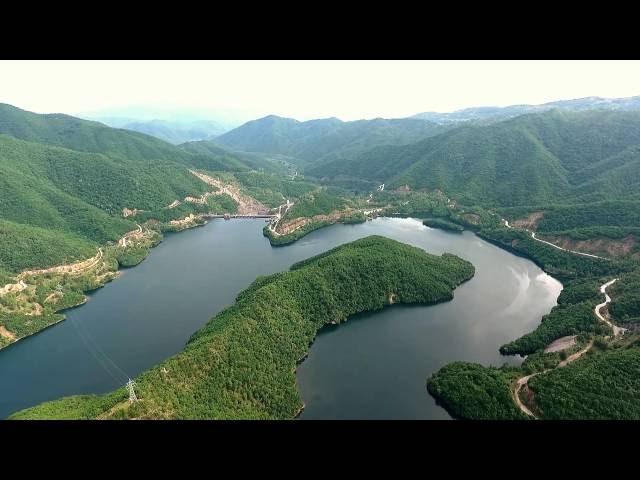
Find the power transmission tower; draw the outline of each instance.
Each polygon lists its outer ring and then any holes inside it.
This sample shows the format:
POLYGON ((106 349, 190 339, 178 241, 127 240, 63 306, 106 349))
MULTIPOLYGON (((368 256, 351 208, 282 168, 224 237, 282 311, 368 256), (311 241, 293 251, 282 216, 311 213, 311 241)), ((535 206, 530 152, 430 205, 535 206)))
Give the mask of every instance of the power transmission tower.
POLYGON ((129 394, 129 402, 132 403, 138 401, 134 389, 134 387, 136 384, 133 380, 129 379, 126 385, 127 390, 128 388, 129 394))

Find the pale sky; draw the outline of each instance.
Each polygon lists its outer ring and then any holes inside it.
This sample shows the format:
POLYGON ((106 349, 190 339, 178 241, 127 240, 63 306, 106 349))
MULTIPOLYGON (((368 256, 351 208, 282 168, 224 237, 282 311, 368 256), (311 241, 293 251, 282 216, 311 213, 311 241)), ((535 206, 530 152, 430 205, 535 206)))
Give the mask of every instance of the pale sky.
POLYGON ((235 110, 245 120, 273 114, 304 120, 334 116, 344 120, 381 117, 398 118, 426 111, 446 112, 473 106, 503 106, 515 104, 535 104, 587 96, 620 97, 640 95, 640 61, 0 61, 0 102, 40 113, 66 113, 74 115, 105 110, 116 110, 134 106, 143 106, 165 111, 185 109, 212 110, 235 110))

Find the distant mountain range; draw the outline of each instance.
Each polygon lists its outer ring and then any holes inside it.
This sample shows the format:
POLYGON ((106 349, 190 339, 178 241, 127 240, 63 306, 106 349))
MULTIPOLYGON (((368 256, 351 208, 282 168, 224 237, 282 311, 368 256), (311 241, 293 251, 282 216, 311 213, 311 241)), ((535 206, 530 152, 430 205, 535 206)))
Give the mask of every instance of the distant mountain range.
POLYGON ((215 121, 209 120, 179 121, 174 121, 155 119, 147 121, 134 119, 123 117, 96 117, 91 120, 99 121, 104 124, 115 128, 120 128, 147 134, 176 145, 187 142, 194 141, 211 139, 224 133, 231 128, 215 121))
POLYGON ((397 145, 408 144, 444 132, 447 128, 433 122, 417 119, 376 119, 345 122, 335 118, 320 119, 302 122, 294 119, 271 115, 263 118, 251 121, 214 139, 215 143, 234 150, 249 152, 261 152, 284 155, 297 159, 300 164, 315 163, 349 157, 380 145, 397 145))
POLYGON ((523 115, 487 125, 463 124, 444 133, 407 145, 388 145, 376 147, 347 159, 318 162, 305 167, 305 175, 327 180, 349 177, 386 183, 391 188, 407 185, 412 189, 440 189, 464 202, 507 206, 544 204, 554 202, 576 203, 628 198, 640 199, 640 112, 591 110, 578 112, 555 110, 523 115))
POLYGON ((252 117, 244 111, 227 109, 211 110, 183 108, 172 109, 133 105, 125 108, 116 108, 78 114, 78 117, 89 120, 98 121, 114 128, 122 128, 151 135, 174 144, 178 144, 186 142, 211 139, 228 131, 240 125, 252 117))
POLYGON ((529 113, 539 113, 553 109, 559 109, 573 111, 580 111, 598 109, 628 111, 640 109, 640 96, 610 99, 598 97, 588 97, 577 99, 556 101, 538 105, 515 105, 503 107, 473 107, 446 113, 429 112, 419 113, 409 118, 428 120, 443 125, 462 122, 492 122, 506 119, 529 113))
POLYGON ((441 189, 464 202, 508 206, 542 204, 552 202, 578 203, 616 199, 640 199, 640 96, 627 99, 609 100, 594 98, 555 102, 541 106, 516 106, 503 109, 470 109, 456 113, 458 120, 442 124, 419 118, 361 120, 348 123, 332 118, 302 122, 273 115, 249 122, 214 139, 215 143, 231 150, 287 155, 302 170, 307 179, 315 178, 323 182, 368 186, 362 182, 385 183, 391 188, 407 185, 412 189, 441 189))
POLYGON ((219 145, 241 151, 269 153, 295 157, 302 161, 324 159, 329 156, 335 159, 361 152, 370 147, 381 145, 407 144, 445 131, 462 123, 485 125, 531 113, 540 113, 554 109, 570 111, 602 110, 629 111, 640 110, 640 96, 610 99, 595 97, 556 101, 538 105, 514 105, 503 107, 488 106, 467 108, 447 113, 425 112, 401 119, 378 119, 344 122, 334 117, 301 122, 294 119, 271 115, 244 123, 240 119, 247 114, 236 112, 202 112, 178 109, 174 111, 134 107, 85 114, 80 117, 100 122, 115 128, 121 128, 147 134, 174 144, 205 140, 211 140, 219 145))

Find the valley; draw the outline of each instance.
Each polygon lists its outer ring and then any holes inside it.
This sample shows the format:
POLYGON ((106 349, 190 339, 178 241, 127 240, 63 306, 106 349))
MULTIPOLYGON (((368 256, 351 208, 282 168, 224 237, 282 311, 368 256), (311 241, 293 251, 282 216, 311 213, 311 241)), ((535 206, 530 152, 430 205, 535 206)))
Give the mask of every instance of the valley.
MULTIPOLYGON (((351 318, 371 318, 371 324, 405 333, 404 342, 422 328, 404 307, 394 306, 377 315, 371 312, 395 303, 439 303, 468 288, 466 283, 484 262, 470 245, 524 260, 562 283, 562 292, 534 307, 521 292, 502 313, 457 301, 451 303, 480 311, 477 328, 493 334, 483 350, 456 351, 457 358, 441 353, 436 363, 413 357, 422 374, 404 362, 403 371, 412 372, 413 406, 389 395, 394 411, 371 405, 369 418, 435 418, 444 413, 464 419, 640 418, 635 390, 640 379, 640 245, 640 114, 635 102, 586 100, 582 104, 558 102, 537 108, 457 112, 448 116, 422 114, 412 118, 344 121, 333 118, 303 121, 270 115, 209 138, 161 129, 119 129, 61 114, 36 114, 2 103, 0 109, 0 363, 31 345, 80 325, 61 322, 116 277, 135 276, 152 249, 177 232, 200 227, 234 235, 248 221, 253 242, 284 257, 332 234, 346 241, 328 240, 312 252, 315 258, 281 262, 256 278, 258 270, 249 268, 217 306, 218 314, 205 324, 202 309, 168 348, 161 348, 134 366, 141 402, 129 404, 119 388, 126 380, 118 366, 93 347, 101 343, 79 332, 94 359, 115 382, 60 382, 60 388, 38 392, 38 402, 18 398, 3 413, 30 407, 14 418, 337 418, 358 416, 357 394, 340 388, 350 380, 329 381, 323 372, 336 370, 338 358, 359 365, 345 342, 356 331, 372 345, 380 340, 358 320, 331 331, 321 328, 351 318), (403 238, 402 227, 412 231, 408 243, 420 243, 417 236, 436 233, 454 249, 466 244, 458 258, 436 244, 423 245, 428 253, 382 237, 403 238), (526 302, 527 320, 514 330, 507 327, 521 303, 526 302), (298 369, 309 376, 296 377, 296 362, 309 354, 309 346, 318 337, 318 360, 313 351, 298 369), (391 323, 392 317, 411 316, 413 333, 391 323), (167 142, 134 130, 157 131, 165 139, 189 138, 186 142, 167 142), (364 239, 330 232, 371 232, 377 233, 364 239), (494 315, 501 317, 500 334, 490 326, 494 315), (300 391, 316 400, 302 403, 300 391), (413 287, 401 280, 403 275, 414 280, 413 287), (269 365, 259 364, 258 357, 271 359, 269 365), (341 409, 328 392, 343 400, 341 409)), ((221 287, 184 275, 183 295, 196 284, 221 287)), ((360 365, 360 389, 373 388, 374 382, 360 365)), ((505 283, 531 285, 531 277, 506 277, 505 283)), ((428 308, 455 324, 439 304, 428 308)), ((233 277, 234 266, 225 263, 225 272, 207 273, 233 277)), ((394 387, 391 373, 381 399, 394 387)), ((107 313, 101 335, 114 319, 107 313)), ((246 261, 229 246, 228 256, 246 261)), ((425 333, 420 340, 437 352, 425 333)), ((110 311, 121 296, 102 306, 110 311)))
MULTIPOLYGON (((490 364, 511 360, 498 354, 497 347, 504 341, 527 332, 539 322, 539 317, 552 307, 562 287, 532 263, 482 241, 469 232, 461 235, 428 229, 416 219, 382 218, 361 224, 332 226, 314 232, 286 248, 274 248, 260 235, 262 220, 211 221, 204 227, 169 236, 137 268, 126 270, 120 279, 91 294, 89 303, 67 313, 67 321, 0 352, 1 385, 8 402, 0 417, 47 400, 79 394, 100 394, 120 389, 127 379, 110 361, 133 378, 156 365, 160 375, 165 360, 181 351, 193 333, 203 327, 209 318, 234 303, 237 294, 257 277, 287 270, 290 265, 349 242, 373 235, 382 235, 438 255, 448 251, 476 265, 475 276, 456 289, 453 300, 432 306, 404 308, 396 304, 361 318, 352 318, 332 331, 322 331, 310 348, 309 357, 297 367, 295 378, 305 408, 300 418, 365 418, 397 417, 448 418, 447 414, 427 396, 423 386, 424 371, 436 371, 441 364, 461 356, 490 364), (388 383, 393 402, 378 403, 366 393, 377 380, 378 389, 388 383), (513 314, 502 313, 514 299, 525 296, 527 309, 513 314), (387 348, 385 368, 364 374, 369 361, 382 361, 379 348, 387 348), (531 279, 531 286, 522 292, 509 267, 531 279), (338 370, 351 379, 352 388, 340 395, 344 378, 331 378, 338 370), (489 280, 494 278, 508 286, 498 295, 489 280), (173 273, 181 269, 189 271, 189 284, 173 273), (364 335, 356 354, 351 339, 364 335), (446 347, 452 335, 459 339, 455 348, 446 347), (328 362, 342 363, 343 369, 328 368, 328 362), (398 344, 410 349, 404 355, 397 351, 398 344), (318 389, 328 394, 317 400, 318 389), (412 383, 399 381, 410 374, 412 383), (390 327, 396 340, 388 341, 390 327), (341 345, 339 356, 331 345, 341 345), (32 378, 34 382, 22 383, 21 378, 32 378), (244 261, 239 263, 235 254, 241 254, 244 261), (355 374, 362 382, 352 383, 355 374), (487 324, 485 316, 496 319, 487 324), (189 288, 195 282, 200 288, 189 288)), ((172 368, 166 364, 167 375, 172 376, 172 368)))

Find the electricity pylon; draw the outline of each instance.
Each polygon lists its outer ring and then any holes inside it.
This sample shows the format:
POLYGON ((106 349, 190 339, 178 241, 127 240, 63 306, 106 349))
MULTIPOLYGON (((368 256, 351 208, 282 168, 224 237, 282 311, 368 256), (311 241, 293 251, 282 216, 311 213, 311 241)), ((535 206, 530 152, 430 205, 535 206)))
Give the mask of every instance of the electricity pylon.
POLYGON ((126 385, 127 390, 128 388, 129 394, 129 402, 132 403, 138 401, 134 389, 134 387, 136 384, 133 380, 129 379, 126 385))

